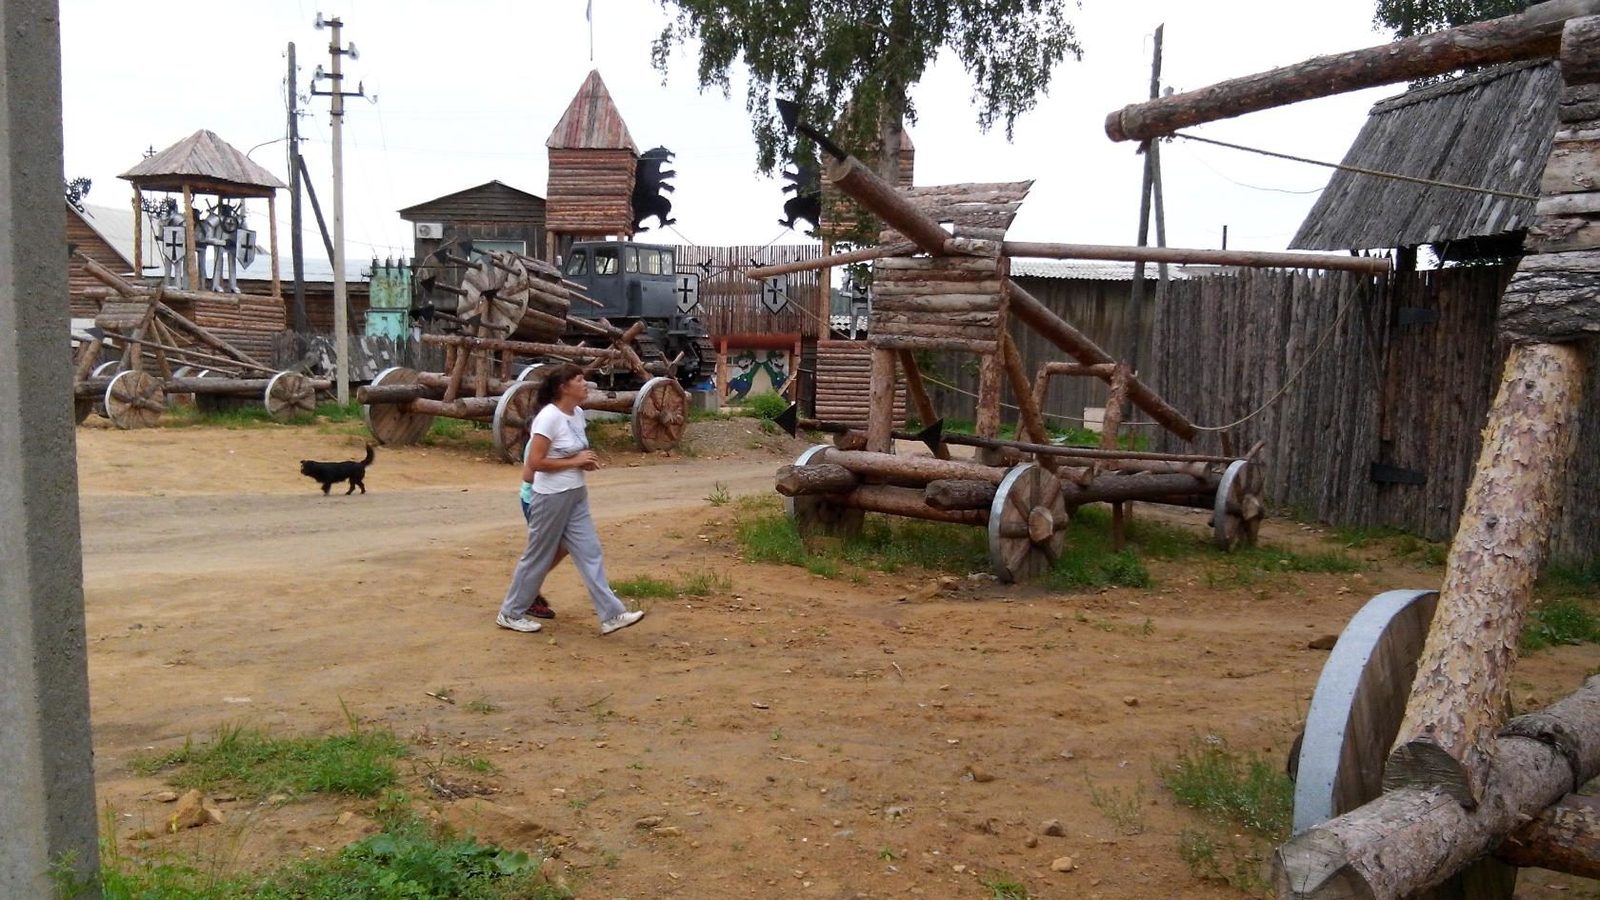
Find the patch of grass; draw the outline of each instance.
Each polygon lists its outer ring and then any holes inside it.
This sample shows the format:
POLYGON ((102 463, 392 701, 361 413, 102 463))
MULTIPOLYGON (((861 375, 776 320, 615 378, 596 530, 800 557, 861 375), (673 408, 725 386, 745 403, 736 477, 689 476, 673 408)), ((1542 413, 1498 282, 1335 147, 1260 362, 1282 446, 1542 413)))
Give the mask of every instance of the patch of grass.
POLYGON ((277 737, 262 729, 236 725, 221 727, 210 742, 201 746, 187 739, 182 748, 167 753, 136 758, 131 767, 142 775, 170 772, 169 781, 176 786, 211 791, 222 787, 246 796, 263 796, 273 793, 332 793, 371 798, 398 780, 394 761, 406 755, 406 747, 389 729, 361 729, 352 717, 347 733, 318 737, 277 737))
POLYGON ((1145 829, 1144 812, 1146 801, 1143 782, 1137 782, 1132 789, 1126 792, 1119 788, 1109 788, 1102 791, 1085 773, 1085 782, 1089 791, 1091 804, 1111 821, 1122 833, 1130 835, 1142 834, 1145 829))
POLYGON ((454 768, 482 775, 494 775, 499 773, 499 768, 491 761, 481 756, 454 756, 445 761, 454 768))
POLYGON ((1554 565, 1547 567, 1540 577, 1537 588, 1540 595, 1553 598, 1586 597, 1592 599, 1600 599, 1600 557, 1583 566, 1563 565, 1554 565))
POLYGON ((768 421, 774 420, 790 406, 790 400, 776 393, 769 392, 746 397, 741 406, 741 410, 744 414, 768 421))
POLYGON ((1180 803, 1200 811, 1217 820, 1235 823, 1274 843, 1287 839, 1292 815, 1293 786, 1280 766, 1254 753, 1242 754, 1230 749, 1224 740, 1211 735, 1193 740, 1162 773, 1163 782, 1180 803))
POLYGON ((679 581, 651 576, 644 576, 613 582, 612 586, 619 595, 635 598, 671 598, 683 596, 702 597, 731 592, 733 586, 732 579, 725 574, 712 571, 698 571, 682 574, 679 581))
POLYGON ((989 900, 1029 900, 1030 895, 1025 885, 1006 876, 998 875, 989 878, 980 878, 979 882, 982 887, 989 892, 989 900))
POLYGON ((1264 872, 1267 846, 1264 842, 1231 835, 1216 828, 1203 829, 1184 829, 1179 836, 1178 853, 1196 878, 1226 884, 1234 889, 1253 896, 1269 896, 1269 885, 1264 872))
POLYGON ((1600 643, 1600 619, 1590 610, 1589 605, 1577 598, 1569 597, 1540 603, 1534 606, 1521 636, 1521 647, 1524 652, 1531 652, 1559 645, 1575 645, 1587 643, 1600 643))
POLYGON ((500 711, 500 707, 486 699, 480 698, 468 702, 464 708, 468 711, 484 715, 489 715, 500 711))
POLYGON ((830 579, 852 573, 853 569, 867 569, 893 573, 909 567, 962 574, 988 569, 986 535, 981 529, 869 514, 858 533, 841 537, 819 536, 803 540, 794 524, 770 499, 762 497, 744 499, 737 507, 735 534, 746 560, 793 565, 830 579))
POLYGON ((712 492, 705 498, 710 505, 716 507, 724 506, 730 502, 731 496, 726 483, 714 481, 712 492))

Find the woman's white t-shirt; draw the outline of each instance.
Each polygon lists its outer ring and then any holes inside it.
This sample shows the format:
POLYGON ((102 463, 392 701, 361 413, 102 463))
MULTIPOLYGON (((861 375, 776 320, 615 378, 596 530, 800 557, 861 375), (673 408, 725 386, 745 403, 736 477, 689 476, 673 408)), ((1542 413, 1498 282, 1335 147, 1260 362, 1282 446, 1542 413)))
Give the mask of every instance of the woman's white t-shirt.
MULTIPOLYGON (((550 442, 547 458, 557 459, 570 457, 589 447, 583 410, 577 407, 571 416, 565 415, 555 403, 549 403, 539 411, 532 422, 531 435, 545 436, 550 442)), ((584 487, 584 469, 574 467, 551 472, 536 471, 532 485, 533 493, 553 494, 584 487)))

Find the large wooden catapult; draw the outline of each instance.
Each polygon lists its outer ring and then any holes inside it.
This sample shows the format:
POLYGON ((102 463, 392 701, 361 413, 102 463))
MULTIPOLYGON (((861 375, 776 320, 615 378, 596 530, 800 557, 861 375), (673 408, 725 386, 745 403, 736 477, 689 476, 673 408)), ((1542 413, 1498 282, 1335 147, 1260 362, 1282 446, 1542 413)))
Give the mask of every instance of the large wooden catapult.
POLYGON ((1578 792, 1600 774, 1600 675, 1547 709, 1507 720, 1513 666, 1570 459, 1593 339, 1600 329, 1600 0, 1554 0, 1516 15, 1307 62, 1128 107, 1107 118, 1112 139, 1149 141, 1187 126, 1320 96, 1485 65, 1528 59, 1558 59, 1563 80, 1556 128, 1523 258, 1499 305, 1500 333, 1511 347, 1482 438, 1482 447, 1440 590, 1393 591, 1374 598, 1349 624, 1318 681, 1298 758, 1294 836, 1275 853, 1272 878, 1279 897, 1512 897, 1517 866, 1535 866, 1600 878, 1600 799, 1578 792))
POLYGON ((787 415, 785 426, 835 432, 835 443, 811 448, 778 473, 777 487, 802 533, 836 533, 860 527, 864 511, 986 527, 993 573, 1005 581, 1026 580, 1047 571, 1061 553, 1070 512, 1087 503, 1110 502, 1120 541, 1123 503, 1131 500, 1209 509, 1216 542, 1225 549, 1254 542, 1266 509, 1261 497, 1264 461, 1260 445, 1236 456, 1136 452, 1117 449, 1123 406, 1130 402, 1167 431, 1190 441, 1198 429, 1150 389, 1126 363, 1118 361, 1010 278, 1010 257, 1137 259, 1385 272, 1384 260, 1287 253, 1262 253, 1010 242, 1003 237, 1033 182, 892 188, 861 162, 803 124, 794 124, 834 157, 827 174, 832 186, 854 199, 886 225, 877 248, 747 271, 755 279, 876 258, 868 344, 872 351, 866 431, 787 415), (1040 410, 1052 376, 1098 377, 1110 386, 1101 448, 1064 447, 1052 444, 1040 410), (977 356, 979 377, 975 436, 944 435, 915 359, 919 351, 957 352, 977 356), (1048 363, 1028 373, 1007 325, 1014 316, 1076 361, 1048 363), (896 431, 893 412, 898 372, 921 421, 936 426, 914 435, 896 431), (1019 441, 999 440, 1003 388, 1008 386, 1020 412, 1019 441), (896 455, 896 437, 927 441, 934 457, 896 455), (952 459, 947 444, 976 446, 976 459, 952 459))
POLYGON ((688 395, 672 376, 674 361, 644 361, 635 347, 644 323, 621 329, 604 320, 569 315, 573 303, 593 303, 581 286, 564 279, 555 267, 534 257, 507 251, 477 253, 453 241, 428 256, 417 269, 415 280, 430 311, 432 299, 450 295, 453 313, 432 313, 459 333, 423 335, 422 342, 446 348, 445 373, 431 373, 400 367, 385 369, 357 393, 369 431, 386 445, 415 443, 428 433, 436 416, 490 423, 495 450, 503 461, 520 463, 536 409, 535 396, 546 365, 513 366, 519 354, 550 362, 570 362, 592 368, 607 366, 626 368, 644 383, 637 391, 591 391, 582 407, 629 416, 636 447, 645 452, 671 450, 681 438, 687 421, 688 395), (560 339, 575 332, 589 334, 605 347, 563 343, 560 339), (452 285, 443 275, 451 267, 461 272, 460 285, 452 285))

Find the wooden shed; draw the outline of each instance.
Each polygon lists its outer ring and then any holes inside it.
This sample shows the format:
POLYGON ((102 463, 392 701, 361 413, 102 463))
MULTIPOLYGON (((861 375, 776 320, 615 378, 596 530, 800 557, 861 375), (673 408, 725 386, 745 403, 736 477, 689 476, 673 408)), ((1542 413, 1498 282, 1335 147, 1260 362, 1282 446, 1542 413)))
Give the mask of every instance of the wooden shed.
MULTIPOLYGON (((75 254, 81 254, 117 274, 126 276, 133 273, 133 229, 129 211, 86 205, 81 211, 67 204, 67 216, 69 315, 74 318, 93 318, 100 310, 100 301, 87 297, 86 290, 105 287, 100 280, 89 273, 85 263, 75 254)), ((152 249, 147 240, 145 250, 149 253, 152 249)))
POLYGON ((597 70, 591 71, 546 141, 549 159, 547 227, 550 233, 547 259, 553 259, 559 250, 556 242, 572 238, 626 237, 632 233, 633 218, 632 197, 639 151, 597 70))
POLYGON ((398 210, 400 218, 414 225, 414 259, 421 259, 449 240, 469 240, 482 249, 509 250, 541 258, 546 251, 545 240, 547 202, 544 198, 494 180, 398 210))

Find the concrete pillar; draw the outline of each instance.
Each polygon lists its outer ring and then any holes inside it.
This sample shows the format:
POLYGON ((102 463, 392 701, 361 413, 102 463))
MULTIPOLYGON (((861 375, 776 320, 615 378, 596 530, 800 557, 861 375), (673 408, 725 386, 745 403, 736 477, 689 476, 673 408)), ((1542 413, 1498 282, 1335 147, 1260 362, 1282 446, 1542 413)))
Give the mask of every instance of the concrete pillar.
POLYGON ((47 870, 67 859, 86 878, 97 871, 97 836, 89 715, 68 324, 62 146, 59 22, 57 0, 0 0, 0 295, 0 824, 0 898, 42 898, 54 895, 47 870))

